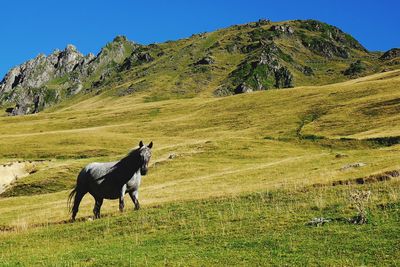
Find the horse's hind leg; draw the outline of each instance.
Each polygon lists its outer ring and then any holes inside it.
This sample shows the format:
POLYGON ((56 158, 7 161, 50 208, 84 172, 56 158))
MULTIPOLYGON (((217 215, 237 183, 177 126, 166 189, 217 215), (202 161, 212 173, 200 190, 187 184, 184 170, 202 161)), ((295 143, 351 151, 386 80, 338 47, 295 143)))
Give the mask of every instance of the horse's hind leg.
POLYGON ((122 212, 124 211, 125 204, 124 200, 124 196, 120 196, 119 201, 119 211, 122 212))
POLYGON ((86 193, 84 193, 77 191, 77 192, 74 198, 74 202, 72 210, 72 220, 75 221, 76 215, 78 212, 80 203, 83 197, 86 193))
POLYGON ((95 220, 96 219, 100 218, 100 210, 103 203, 103 198, 96 198, 95 201, 95 205, 93 211, 95 220))

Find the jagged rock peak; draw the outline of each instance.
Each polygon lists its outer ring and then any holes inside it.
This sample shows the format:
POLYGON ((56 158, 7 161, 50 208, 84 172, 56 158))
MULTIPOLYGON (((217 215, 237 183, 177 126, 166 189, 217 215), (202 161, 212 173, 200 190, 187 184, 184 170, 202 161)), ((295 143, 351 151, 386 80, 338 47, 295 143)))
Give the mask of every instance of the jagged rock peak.
POLYGON ((68 44, 65 49, 64 51, 77 52, 77 48, 73 45, 72 44, 68 44))
POLYGON ((0 83, 0 92, 8 92, 17 87, 30 88, 39 88, 52 79, 62 76, 70 72, 81 62, 84 57, 77 49, 74 45, 68 45, 63 51, 57 49, 51 54, 47 56, 42 53, 37 56, 33 59, 25 62, 22 64, 11 69, 0 83))

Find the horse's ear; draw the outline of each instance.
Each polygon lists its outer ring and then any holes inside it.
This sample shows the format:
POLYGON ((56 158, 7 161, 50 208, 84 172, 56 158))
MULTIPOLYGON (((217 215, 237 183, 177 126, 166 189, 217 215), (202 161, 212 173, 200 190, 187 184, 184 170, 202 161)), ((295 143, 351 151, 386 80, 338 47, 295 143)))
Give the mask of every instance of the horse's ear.
POLYGON ((144 146, 143 142, 141 141, 140 140, 139 145, 140 148, 144 146))
POLYGON ((152 140, 148 146, 149 149, 150 147, 150 150, 153 146, 153 143, 152 140))

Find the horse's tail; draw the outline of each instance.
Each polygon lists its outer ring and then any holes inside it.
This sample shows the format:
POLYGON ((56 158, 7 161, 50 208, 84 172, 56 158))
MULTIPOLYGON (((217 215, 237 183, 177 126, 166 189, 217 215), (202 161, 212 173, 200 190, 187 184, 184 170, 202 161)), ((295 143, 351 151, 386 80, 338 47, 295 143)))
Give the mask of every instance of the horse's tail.
POLYGON ((76 185, 70 193, 68 197, 67 206, 68 210, 71 214, 72 211, 72 208, 71 203, 72 199, 76 194, 77 190, 77 186, 76 185))

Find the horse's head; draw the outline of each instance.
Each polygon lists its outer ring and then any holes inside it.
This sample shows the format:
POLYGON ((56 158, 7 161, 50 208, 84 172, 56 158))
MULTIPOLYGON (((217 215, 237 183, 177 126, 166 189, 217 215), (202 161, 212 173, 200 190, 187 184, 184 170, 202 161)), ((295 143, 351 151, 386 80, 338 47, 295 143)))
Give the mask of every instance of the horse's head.
POLYGON ((146 175, 148 171, 148 166, 151 156, 151 151, 153 144, 153 142, 150 142, 150 144, 146 146, 146 144, 145 146, 141 140, 139 144, 139 148, 141 163, 141 168, 140 166, 141 175, 146 175))

